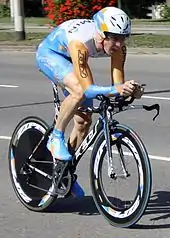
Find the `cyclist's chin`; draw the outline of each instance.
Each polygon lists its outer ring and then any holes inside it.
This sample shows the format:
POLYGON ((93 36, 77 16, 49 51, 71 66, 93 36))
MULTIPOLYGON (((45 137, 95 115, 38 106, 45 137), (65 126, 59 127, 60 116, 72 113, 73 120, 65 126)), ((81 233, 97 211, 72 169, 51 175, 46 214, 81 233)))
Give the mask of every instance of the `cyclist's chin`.
POLYGON ((113 53, 119 50, 119 47, 115 47, 109 50, 105 50, 105 53, 110 56, 114 54, 113 53))
POLYGON ((113 54, 113 50, 104 50, 105 53, 110 56, 113 54))

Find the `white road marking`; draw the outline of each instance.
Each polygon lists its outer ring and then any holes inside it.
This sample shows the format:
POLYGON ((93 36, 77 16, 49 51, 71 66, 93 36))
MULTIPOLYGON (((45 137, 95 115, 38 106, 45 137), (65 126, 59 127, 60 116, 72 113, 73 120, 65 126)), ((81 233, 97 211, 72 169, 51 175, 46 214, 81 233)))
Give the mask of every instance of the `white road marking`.
POLYGON ((20 86, 12 85, 0 85, 0 87, 7 88, 16 88, 20 86))
POLYGON ((152 159, 157 160, 166 161, 170 162, 170 158, 168 157, 163 157, 159 156, 149 155, 149 158, 152 159))
POLYGON ((164 100, 170 100, 170 98, 166 97, 162 97, 152 96, 142 96, 142 98, 151 99, 164 100))
POLYGON ((3 140, 10 140, 11 138, 12 137, 4 136, 0 136, 0 139, 3 140))
POLYGON ((2 53, 6 54, 10 54, 8 53, 13 54, 17 54, 15 53, 20 54, 18 53, 23 54, 34 54, 37 52, 35 51, 29 51, 15 50, 12 51, 8 50, 0 50, 0 54, 4 54, 2 53))

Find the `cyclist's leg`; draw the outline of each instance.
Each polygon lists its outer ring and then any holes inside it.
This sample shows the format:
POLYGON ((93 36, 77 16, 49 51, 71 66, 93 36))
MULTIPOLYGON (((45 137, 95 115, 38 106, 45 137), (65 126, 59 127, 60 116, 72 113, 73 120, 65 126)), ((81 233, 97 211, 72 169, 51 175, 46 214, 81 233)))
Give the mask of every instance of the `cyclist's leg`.
POLYGON ((88 133, 91 125, 92 120, 91 117, 91 113, 88 113, 77 111, 74 116, 74 126, 69 138, 68 143, 68 148, 70 153, 73 154, 74 154, 75 149, 79 148, 78 147, 84 139, 88 133))
MULTIPOLYGON (((56 54, 54 55, 48 52, 39 52, 37 55, 37 64, 39 68, 51 81, 55 83, 60 82, 58 83, 62 84, 62 79, 65 78, 69 81, 69 77, 71 82, 70 90, 71 94, 67 96, 61 105, 61 109, 59 115, 58 114, 59 119, 57 119, 55 129, 60 129, 64 131, 67 124, 71 118, 70 114, 74 115, 74 109, 77 108, 77 103, 78 105, 80 100, 81 101, 83 94, 80 87, 77 82, 79 82, 78 81, 75 76, 72 72, 73 71, 73 67, 70 61, 65 59, 59 55, 56 54), (62 118, 64 118, 64 122, 62 124, 62 118), (65 75, 69 75, 66 78, 65 75), (76 96, 79 95, 79 97, 76 96), (72 108, 71 110, 69 109, 72 108)), ((81 188, 78 183, 76 179, 71 190, 71 192, 73 196, 84 196, 84 192, 82 188, 81 188)), ((52 145, 56 146, 59 144, 57 140, 52 140, 56 143, 51 143, 52 145)), ((65 147, 64 139, 62 143, 65 147)), ((61 148, 60 152, 63 152, 63 148, 61 148)), ((49 141, 50 142, 50 138, 49 141)))
POLYGON ((61 109, 56 122, 55 129, 53 132, 53 136, 60 141, 57 144, 53 137, 51 139, 51 143, 47 144, 54 158, 68 160, 72 158, 65 146, 64 139, 64 131, 70 120, 74 115, 77 110, 77 108, 80 104, 83 99, 83 92, 81 87, 78 81, 76 76, 73 71, 73 66, 70 60, 60 55, 49 50, 40 50, 37 54, 37 62, 38 66, 43 73, 52 81, 56 83, 58 82, 66 87, 67 91, 70 93, 65 99, 61 105, 61 109))
POLYGON ((68 92, 65 99, 62 104, 60 110, 56 123, 56 127, 58 130, 65 131, 65 129, 69 122, 73 117, 84 98, 83 91, 74 72, 69 72, 63 80, 63 85, 68 92))
MULTIPOLYGON (((91 113, 81 112, 77 110, 74 114, 74 126, 72 132, 70 133, 70 137, 68 141, 68 148, 70 153, 73 154, 74 154, 75 148, 76 150, 88 133, 89 129, 91 125, 91 113)), ((85 108, 94 106, 93 105, 93 99, 87 99, 85 98, 81 103, 79 106, 85 108)), ((69 92, 65 89, 72 86, 69 85, 70 81, 69 83, 65 83, 65 87, 63 90, 64 95, 67 96, 69 95, 69 92)))

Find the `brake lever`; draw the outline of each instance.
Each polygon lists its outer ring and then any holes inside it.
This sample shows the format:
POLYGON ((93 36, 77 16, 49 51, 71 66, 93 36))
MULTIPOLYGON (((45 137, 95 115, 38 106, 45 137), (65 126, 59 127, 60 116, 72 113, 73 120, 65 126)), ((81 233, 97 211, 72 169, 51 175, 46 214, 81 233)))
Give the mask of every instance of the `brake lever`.
POLYGON ((146 111, 150 111, 155 110, 158 112, 156 114, 153 118, 153 122, 158 116, 160 111, 160 107, 159 104, 154 104, 150 106, 143 105, 143 107, 146 111))
POLYGON ((123 107, 125 107, 132 103, 135 99, 134 97, 127 96, 128 97, 121 96, 119 96, 115 98, 115 102, 117 105, 120 111, 124 110, 123 109, 123 107), (126 100, 129 98, 130 97, 130 100, 126 100))

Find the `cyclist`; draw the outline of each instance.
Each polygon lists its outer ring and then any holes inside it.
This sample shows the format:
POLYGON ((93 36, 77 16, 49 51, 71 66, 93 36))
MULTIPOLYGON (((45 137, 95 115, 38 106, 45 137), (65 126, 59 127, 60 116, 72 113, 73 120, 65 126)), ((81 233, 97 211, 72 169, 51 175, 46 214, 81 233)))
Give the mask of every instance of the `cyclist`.
MULTIPOLYGON (((136 97, 140 98, 143 92, 143 88, 135 86, 139 85, 133 80, 125 82, 124 75, 124 65, 126 57, 126 49, 125 40, 131 35, 131 21, 123 10, 113 7, 106 7, 99 11, 94 15, 92 20, 86 19, 74 19, 66 21, 58 26, 42 41, 37 50, 36 56, 38 68, 53 82, 62 86, 65 98, 61 105, 61 109, 59 114, 53 131, 48 140, 47 147, 50 151, 53 157, 57 159, 66 161, 71 160, 73 151, 77 148, 88 133, 91 123, 91 115, 77 110, 79 106, 85 107, 92 106, 93 100, 97 95, 117 96, 118 95, 128 96, 132 95, 136 97), (92 73, 88 63, 88 57, 98 58, 97 57, 107 56, 111 58, 111 86, 99 86, 94 83, 92 73), (70 135, 67 148, 64 138, 65 129, 69 122, 74 117, 74 127, 70 135)), ((76 180, 72 188, 72 193, 82 197, 84 194, 83 190, 76 180)))

